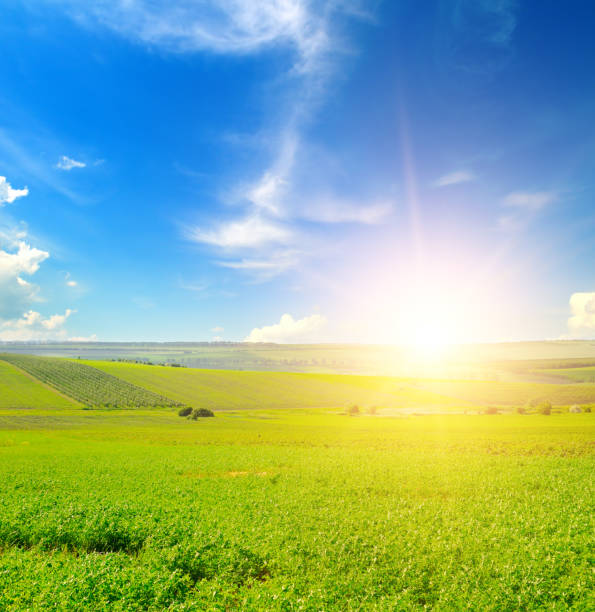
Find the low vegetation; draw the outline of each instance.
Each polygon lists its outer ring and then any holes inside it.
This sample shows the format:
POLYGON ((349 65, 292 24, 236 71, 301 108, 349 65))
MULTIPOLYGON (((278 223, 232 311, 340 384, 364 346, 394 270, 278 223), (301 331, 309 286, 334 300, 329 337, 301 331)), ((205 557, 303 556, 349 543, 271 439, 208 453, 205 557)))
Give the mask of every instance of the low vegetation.
POLYGON ((59 358, 41 357, 13 354, 0 354, 0 360, 9 363, 62 393, 86 406, 96 408, 137 408, 176 406, 180 404, 164 396, 153 392, 110 375, 89 365, 59 358))
POLYGON ((344 408, 331 415, 326 411, 247 411, 221 414, 192 428, 173 411, 18 411, 0 411, 0 477, 3 501, 0 508, 0 610, 76 609, 81 610, 439 610, 587 610, 595 608, 595 575, 593 570, 595 418, 589 414, 464 416, 450 415, 397 418, 344 418, 344 408))
POLYGON ((10 364, 0 359, 0 408, 14 408, 18 409, 25 408, 73 408, 79 405, 62 396, 54 390, 47 387, 10 364))

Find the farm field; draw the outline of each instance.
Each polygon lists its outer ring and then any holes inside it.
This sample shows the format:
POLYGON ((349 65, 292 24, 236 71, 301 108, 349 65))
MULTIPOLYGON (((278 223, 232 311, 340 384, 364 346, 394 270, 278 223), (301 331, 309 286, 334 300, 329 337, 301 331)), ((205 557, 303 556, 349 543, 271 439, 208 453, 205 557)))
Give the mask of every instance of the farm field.
POLYGON ((72 408, 77 406, 76 402, 70 400, 49 389, 8 363, 0 360, 0 408, 72 408))
POLYGON ((521 382, 515 383, 491 381, 436 381, 420 380, 415 384, 421 389, 455 399, 485 406, 491 404, 501 406, 524 406, 530 403, 534 404, 546 401, 554 405, 568 406, 574 404, 590 404, 595 403, 595 384, 564 384, 530 383, 521 382))
POLYGON ((401 418, 355 417, 315 410, 230 412, 197 422, 179 418, 174 411, 1 410, 0 415, 0 476, 2 483, 0 513, 0 609, 225 610, 486 609, 490 610, 591 609, 595 606, 594 541, 595 414, 470 416, 448 415, 401 418))
POLYGON ((442 378, 514 381, 525 380, 540 382, 545 375, 538 370, 545 368, 570 367, 571 362, 595 366, 595 341, 553 341, 481 344, 454 346, 436 363, 428 364, 424 359, 421 363, 411 358, 411 351, 405 347, 376 345, 322 344, 293 345, 216 342, 212 343, 166 342, 128 343, 122 342, 106 343, 102 342, 34 343, 4 343, 0 348, 2 352, 95 360, 99 361, 114 359, 157 363, 175 363, 194 368, 262 371, 305 372, 442 378))
POLYGON ((559 384, 488 381, 457 381, 347 375, 285 373, 277 372, 237 372, 151 366, 114 362, 101 362, 89 361, 93 366, 117 377, 189 405, 204 406, 215 410, 226 409, 345 407, 350 404, 356 404, 363 408, 374 406, 407 411, 459 411, 479 409, 489 405, 511 407, 547 401, 560 406, 595 403, 595 384, 559 384))
POLYGON ((114 362, 87 361, 94 367, 122 379, 191 406, 206 407, 214 410, 245 409, 344 408, 353 403, 365 408, 376 406, 391 408, 417 408, 429 411, 446 410, 461 410, 472 405, 459 399, 454 399, 425 390, 414 388, 407 379, 350 375, 286 373, 282 372, 245 372, 152 366, 114 362))
POLYGON ((109 407, 132 408, 176 406, 177 402, 110 375, 89 365, 83 364, 77 361, 71 361, 59 358, 39 357, 27 355, 0 354, 0 363, 10 364, 29 374, 36 379, 60 392, 87 407, 109 407))
POLYGON ((573 368, 563 368, 547 370, 543 370, 544 372, 565 378, 572 382, 595 382, 595 367, 575 367, 573 368))

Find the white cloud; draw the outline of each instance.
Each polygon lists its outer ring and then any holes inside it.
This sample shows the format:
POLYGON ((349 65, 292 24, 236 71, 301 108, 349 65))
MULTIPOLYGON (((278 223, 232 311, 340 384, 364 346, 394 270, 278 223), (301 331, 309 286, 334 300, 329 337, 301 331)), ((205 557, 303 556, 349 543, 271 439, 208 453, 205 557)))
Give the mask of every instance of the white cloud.
POLYGON ((11 232, 0 232, 0 245, 4 247, 0 251, 0 340, 15 341, 65 339, 67 335, 64 325, 66 321, 75 311, 67 308, 63 314, 56 314, 46 317, 31 308, 32 303, 41 301, 38 295, 39 287, 23 278, 23 275, 31 276, 37 272, 44 261, 49 258, 49 253, 36 248, 25 242, 26 234, 20 230, 11 232))
POLYGON ((65 339, 67 334, 63 327, 64 323, 75 311, 68 308, 62 315, 56 314, 46 318, 36 311, 30 310, 26 312, 19 318, 6 320, 0 323, 0 340, 5 341, 57 340, 65 339))
POLYGON ((283 198, 287 196, 291 186, 290 181, 290 176, 295 163, 295 159, 298 146, 298 138, 293 130, 288 130, 282 136, 276 158, 271 166, 254 185, 249 186, 243 196, 257 208, 277 216, 284 213, 283 198))
POLYGON ((76 336, 70 337, 68 338, 68 342, 75 342, 79 343, 90 342, 95 342, 99 339, 98 338, 96 334, 93 334, 89 336, 76 336))
POLYGON ((509 194, 503 199, 502 203, 504 206, 527 210, 530 211, 537 211, 541 209, 545 206, 557 200, 557 196, 556 192, 546 191, 540 192, 514 192, 509 194))
POLYGON ((148 44, 173 53, 207 52, 219 54, 243 55, 269 51, 291 58, 285 69, 283 85, 287 87, 283 95, 285 102, 275 114, 278 138, 267 138, 267 148, 272 141, 273 161, 252 180, 246 181, 235 191, 243 208, 237 218, 218 224, 186 228, 185 235, 190 240, 222 249, 235 250, 243 259, 223 264, 232 269, 250 271, 279 270, 294 266, 286 260, 280 264, 272 262, 272 254, 266 250, 291 243, 295 234, 295 222, 301 218, 324 223, 348 222, 369 224, 376 223, 387 214, 387 204, 358 207, 354 204, 327 204, 305 214, 302 202, 321 200, 306 193, 300 181, 295 180, 296 156, 301 145, 300 131, 324 96, 326 86, 339 58, 346 56, 347 46, 338 34, 341 17, 367 19, 367 4, 361 0, 175 0, 160 3, 153 0, 92 0, 82 3, 75 0, 53 0, 66 8, 70 15, 85 25, 106 27, 138 43, 148 44), (253 255, 256 248, 259 257, 247 256, 246 249, 253 255))
POLYGON ((313 342, 318 340, 318 332, 323 328, 326 323, 326 318, 320 314, 315 314, 296 320, 289 314, 283 314, 279 323, 259 328, 254 328, 244 340, 244 342, 266 342, 283 343, 306 342, 313 342))
POLYGON ((296 55, 295 68, 302 73, 315 70, 319 59, 329 46, 326 17, 330 9, 347 11, 359 3, 350 0, 323 6, 309 0, 202 0, 171 0, 167 2, 156 2, 152 0, 89 0, 83 3, 73 0, 57 0, 66 6, 73 17, 88 25, 98 23, 134 41, 152 45, 177 53, 204 51, 225 54, 247 54, 282 45, 294 48, 296 55))
POLYGON ((67 280, 69 281, 66 281, 67 286, 72 287, 76 287, 78 283, 76 281, 72 280, 67 280))
POLYGON ((17 245, 18 249, 16 253, 11 253, 4 250, 0 250, 0 279, 8 277, 14 277, 21 273, 32 275, 38 270, 41 263, 49 257, 49 253, 33 247, 23 241, 18 241, 17 245))
POLYGON ((194 241, 228 249, 253 248, 277 243, 288 243, 292 237, 292 233, 290 229, 275 222, 267 220, 258 214, 248 216, 243 219, 221 223, 218 227, 212 230, 203 230, 199 228, 189 229, 187 233, 189 239, 194 241))
POLYGON ((61 327, 64 323, 68 317, 76 311, 70 309, 66 309, 64 315, 60 315, 56 314, 52 315, 46 319, 41 321, 41 326, 48 330, 54 330, 61 327))
POLYGON ((571 312, 571 316, 568 320, 568 326, 571 337, 595 337, 595 292, 578 292, 571 295, 569 302, 571 312))
POLYGON ((434 186, 441 187, 453 185, 467 182, 475 180, 475 176, 471 172, 467 171, 457 171, 441 176, 436 182, 435 180, 434 186))
POLYGON ((14 240, 5 238, 5 242, 9 243, 8 249, 0 249, 0 319, 18 317, 33 302, 38 301, 37 295, 39 290, 38 286, 24 279, 23 275, 33 275, 39 268, 40 264, 49 257, 49 253, 33 247, 20 239, 14 240))
POLYGON ((13 203, 17 198, 27 196, 29 192, 27 186, 22 189, 14 189, 7 180, 5 176, 0 176, 0 207, 5 203, 13 203))
POLYGON ((82 168, 86 167, 86 163, 75 160, 67 156, 61 156, 59 160, 56 165, 56 168, 63 170, 68 171, 74 168, 82 168))
POLYGON ((357 223, 371 225, 379 223, 392 213, 393 209, 393 204, 388 201, 379 202, 365 205, 338 199, 329 198, 317 201, 314 205, 306 207, 301 214, 302 217, 309 220, 325 223, 357 223))
POLYGON ((216 326, 211 329, 211 332, 216 333, 220 333, 224 331, 224 328, 220 326, 216 326))
POLYGON ((558 193, 551 191, 529 192, 520 192, 511 192, 503 199, 501 203, 509 212, 500 216, 498 220, 499 227, 505 231, 511 232, 520 230, 524 228, 538 212, 558 199, 558 193))

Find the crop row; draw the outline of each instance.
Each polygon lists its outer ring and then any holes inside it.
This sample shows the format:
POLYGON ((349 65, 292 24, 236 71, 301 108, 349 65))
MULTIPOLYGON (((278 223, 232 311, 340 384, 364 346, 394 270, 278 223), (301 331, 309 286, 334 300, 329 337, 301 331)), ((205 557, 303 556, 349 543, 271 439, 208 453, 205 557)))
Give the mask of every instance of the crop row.
POLYGON ((12 364, 62 393, 87 406, 94 407, 103 407, 138 408, 176 406, 181 404, 166 397, 120 379, 88 365, 56 358, 23 355, 3 354, 0 359, 12 364))

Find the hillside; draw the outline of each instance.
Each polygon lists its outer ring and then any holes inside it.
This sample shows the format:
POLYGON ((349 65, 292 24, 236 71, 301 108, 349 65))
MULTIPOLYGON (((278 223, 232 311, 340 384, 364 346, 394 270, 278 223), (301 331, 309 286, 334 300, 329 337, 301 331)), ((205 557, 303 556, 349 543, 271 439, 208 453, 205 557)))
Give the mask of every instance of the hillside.
POLYGON ((7 362, 0 360, 0 409, 23 408, 72 408, 79 407, 77 403, 70 400, 28 376, 23 372, 7 362))
POLYGON ((0 361, 18 367, 46 385, 51 386, 61 393, 88 407, 117 408, 139 408, 174 406, 178 404, 168 398, 105 373, 89 365, 82 364, 78 362, 58 358, 40 357, 28 355, 18 355, 0 354, 0 361))
POLYGON ((356 404, 363 408, 374 406, 403 409, 454 410, 472 407, 466 402, 439 395, 430 391, 413 388, 406 379, 349 375, 307 374, 276 372, 247 372, 206 370, 143 365, 113 362, 88 362, 96 368, 136 385, 144 387, 188 405, 213 409, 338 408, 356 404))

